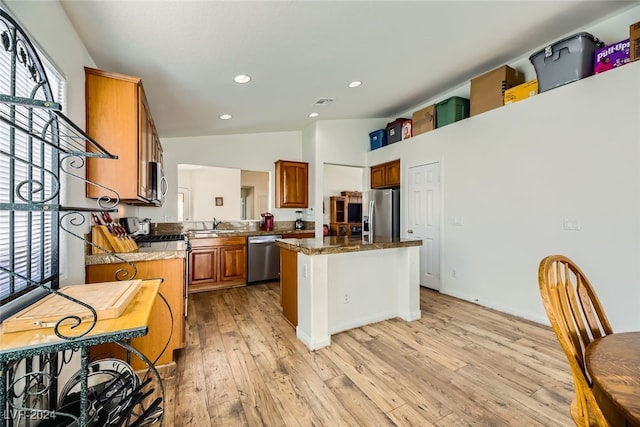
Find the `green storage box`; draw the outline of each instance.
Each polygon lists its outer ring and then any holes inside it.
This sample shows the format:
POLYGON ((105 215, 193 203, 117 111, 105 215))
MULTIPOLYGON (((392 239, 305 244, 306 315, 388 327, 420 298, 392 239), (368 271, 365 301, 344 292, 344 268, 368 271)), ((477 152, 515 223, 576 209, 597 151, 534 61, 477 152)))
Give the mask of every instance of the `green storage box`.
POLYGON ((436 104, 436 114, 437 128, 439 128, 455 122, 469 117, 470 109, 470 100, 462 97, 454 96, 436 104))

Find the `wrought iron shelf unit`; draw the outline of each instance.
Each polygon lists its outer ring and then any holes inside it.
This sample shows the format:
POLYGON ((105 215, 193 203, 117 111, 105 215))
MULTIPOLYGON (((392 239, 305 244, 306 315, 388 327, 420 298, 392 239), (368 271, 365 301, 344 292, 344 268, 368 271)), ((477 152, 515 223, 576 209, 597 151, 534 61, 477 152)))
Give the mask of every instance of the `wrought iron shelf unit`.
MULTIPOLYGON (((56 425, 66 425, 59 420, 67 419, 69 425, 86 426, 95 421, 105 395, 119 394, 121 406, 137 397, 137 407, 128 406, 129 413, 119 413, 112 400, 108 409, 120 417, 117 421, 126 426, 134 416, 138 424, 162 423, 162 396, 146 406, 144 383, 135 386, 121 374, 109 382, 110 392, 106 393, 107 384, 102 382, 103 395, 89 384, 90 368, 89 347, 113 341, 143 360, 149 368, 145 377, 151 375, 159 385, 160 393, 164 396, 162 382, 153 364, 142 354, 128 344, 129 339, 147 334, 147 328, 142 326, 98 333, 94 328, 98 322, 96 310, 89 305, 60 292, 60 233, 86 241, 82 232, 90 223, 91 213, 116 211, 120 200, 116 192, 85 179, 83 169, 87 157, 117 159, 116 155, 111 154, 62 113, 62 106, 55 102, 47 75, 35 48, 22 28, 0 5, 0 172, 0 213, 0 316, 5 317, 34 301, 22 302, 38 293, 64 298, 80 305, 92 315, 88 323, 76 315, 64 316, 46 333, 52 336, 51 342, 21 345, 11 345, 9 335, 0 331, 0 408, 2 415, 0 426, 16 426, 47 425, 46 420, 56 417, 56 425), (97 200, 97 206, 62 206, 67 180, 75 180, 100 187, 105 196, 97 200), (66 407, 60 408, 58 384, 60 373, 78 365, 78 398, 72 411, 66 407), (75 322, 75 328, 62 327, 64 322, 75 322)), ((133 273, 115 279, 134 279, 136 269, 132 264, 133 273)))

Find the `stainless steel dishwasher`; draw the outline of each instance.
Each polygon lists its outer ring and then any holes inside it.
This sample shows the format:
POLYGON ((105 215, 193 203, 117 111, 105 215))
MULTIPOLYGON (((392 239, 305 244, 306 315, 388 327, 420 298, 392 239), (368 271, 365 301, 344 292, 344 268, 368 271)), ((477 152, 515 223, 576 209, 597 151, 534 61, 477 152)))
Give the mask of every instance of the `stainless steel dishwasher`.
POLYGON ((281 235, 265 235, 261 236, 254 236, 248 237, 247 252, 247 283, 269 280, 278 280, 280 271, 280 252, 279 247, 275 245, 275 240, 281 238, 281 235))

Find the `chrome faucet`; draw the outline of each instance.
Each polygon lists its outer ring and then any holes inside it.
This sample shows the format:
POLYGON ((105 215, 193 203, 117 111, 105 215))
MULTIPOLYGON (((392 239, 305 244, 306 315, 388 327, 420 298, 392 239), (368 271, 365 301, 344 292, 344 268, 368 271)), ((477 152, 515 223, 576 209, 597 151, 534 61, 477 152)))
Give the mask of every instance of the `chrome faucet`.
POLYGON ((213 228, 213 230, 216 230, 218 226, 219 225, 224 222, 221 220, 219 221, 218 222, 214 216, 213 220, 213 224, 212 222, 213 228))

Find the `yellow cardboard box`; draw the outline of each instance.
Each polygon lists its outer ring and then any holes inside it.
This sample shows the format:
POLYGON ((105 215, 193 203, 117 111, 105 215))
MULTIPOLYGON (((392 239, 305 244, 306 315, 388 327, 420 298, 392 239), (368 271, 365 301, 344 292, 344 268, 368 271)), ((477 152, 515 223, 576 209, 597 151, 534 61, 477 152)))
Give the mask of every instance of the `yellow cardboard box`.
POLYGON ((504 94, 504 104, 511 104, 536 95, 538 92, 538 83, 537 78, 506 90, 504 94))

